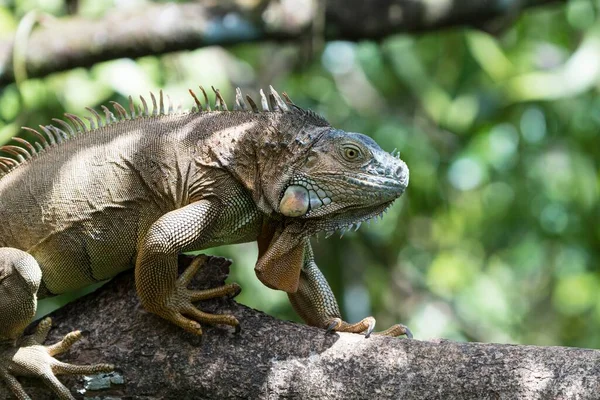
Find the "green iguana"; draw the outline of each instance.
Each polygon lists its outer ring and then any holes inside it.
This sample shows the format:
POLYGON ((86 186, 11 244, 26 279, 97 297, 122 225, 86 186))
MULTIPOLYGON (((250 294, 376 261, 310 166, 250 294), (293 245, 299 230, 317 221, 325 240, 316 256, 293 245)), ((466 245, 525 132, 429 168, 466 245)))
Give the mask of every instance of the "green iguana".
MULTIPOLYGON (((214 315, 200 311, 193 302, 241 292, 236 283, 204 291, 189 290, 186 286, 205 259, 200 257, 178 278, 177 261, 179 253, 235 243, 258 241, 259 255, 255 269, 257 276, 267 287, 286 291, 295 310, 308 324, 332 331, 371 334, 376 322, 371 316, 353 324, 343 321, 331 289, 315 263, 309 238, 317 233, 347 229, 379 215, 406 190, 409 175, 407 166, 394 152, 387 154, 368 136, 337 130, 315 113, 296 107, 284 93, 283 100, 273 88, 267 96, 261 90, 261 109, 237 89, 234 110, 230 112, 218 90, 213 111, 203 88, 204 104, 190 91, 197 105, 191 112, 166 110, 161 91, 158 101, 153 94, 151 111, 143 97, 137 109, 129 97, 129 110, 113 102, 116 115, 104 106, 105 119, 90 108, 89 126, 72 114, 65 114, 70 123, 55 118, 57 125, 40 126, 41 131, 26 128, 37 138, 33 143, 15 137, 19 145, 4 145, 0 150, 12 157, 0 157, 0 338, 6 346, 0 353, 0 375, 19 399, 29 399, 15 376, 27 375, 41 378, 61 399, 73 399, 70 391, 55 378, 60 374, 88 374, 112 370, 112 365, 75 366, 61 362, 52 357, 67 350, 82 334, 73 331, 58 344, 42 346, 51 326, 49 318, 42 321, 33 335, 23 337, 23 332, 36 312, 36 299, 67 292, 104 280, 135 266, 136 290, 144 308, 196 335, 202 335, 201 323, 229 325, 239 329, 239 321, 232 315, 214 315)), ((400 323, 379 334, 395 336, 412 334, 400 323)))

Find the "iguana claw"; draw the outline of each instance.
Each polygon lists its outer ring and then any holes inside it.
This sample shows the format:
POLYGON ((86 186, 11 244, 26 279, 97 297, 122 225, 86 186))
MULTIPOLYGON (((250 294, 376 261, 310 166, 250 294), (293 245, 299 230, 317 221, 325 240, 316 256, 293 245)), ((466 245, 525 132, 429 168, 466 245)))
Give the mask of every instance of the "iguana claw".
MULTIPOLYGON (((335 331, 338 332, 342 332, 359 333, 364 334, 366 338, 370 337, 375 327, 375 319, 372 317, 367 317, 357 323, 353 324, 348 323, 339 318, 332 318, 326 328, 328 333, 335 331)), ((401 324, 397 324, 383 331, 374 333, 375 335, 396 337, 398 336, 405 335, 412 340, 413 336, 409 328, 401 324)))
POLYGON ((406 326, 402 324, 397 324, 383 331, 377 333, 378 335, 391 336, 395 337, 405 335, 407 338, 412 339, 413 335, 410 329, 406 326))
POLYGON ((366 338, 370 337, 370 336, 373 331, 375 327, 375 321, 373 317, 372 321, 369 321, 369 323, 368 328, 364 331, 365 337, 366 338))
POLYGON ((65 352, 76 342, 82 338, 81 331, 69 332, 60 342, 46 346, 42 344, 45 340, 51 327, 51 318, 46 318, 40 322, 33 334, 22 338, 16 347, 4 349, 0 352, 0 378, 3 378, 16 397, 21 400, 30 399, 14 376, 31 376, 41 378, 60 400, 75 400, 68 388, 57 379, 55 375, 86 375, 112 371, 115 366, 108 364, 85 365, 81 366, 61 362, 53 357, 65 352))
POLYGON ((207 313, 198 309, 193 303, 204 300, 220 297, 227 297, 232 298, 236 296, 241 292, 241 288, 237 283, 227 284, 219 287, 202 290, 193 290, 186 288, 201 267, 207 262, 209 257, 205 255, 198 255, 180 276, 177 281, 175 294, 169 299, 168 306, 160 308, 153 304, 146 305, 146 308, 181 327, 187 331, 196 335, 202 335, 202 329, 200 323, 229 325, 235 328, 235 332, 239 333, 240 329, 239 322, 233 315, 219 315, 207 313))
POLYGON ((337 327, 339 327, 342 323, 343 321, 339 318, 333 318, 327 327, 326 330, 327 333, 331 333, 335 332, 337 327))

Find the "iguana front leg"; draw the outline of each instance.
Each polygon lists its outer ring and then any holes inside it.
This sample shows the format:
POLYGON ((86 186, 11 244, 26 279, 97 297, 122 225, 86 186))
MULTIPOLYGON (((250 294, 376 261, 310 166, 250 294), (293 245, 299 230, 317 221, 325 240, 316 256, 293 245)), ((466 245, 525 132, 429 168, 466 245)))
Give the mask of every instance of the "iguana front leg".
POLYGON ((233 296, 239 293, 240 287, 236 284, 228 284, 219 288, 204 290, 188 290, 187 285, 206 259, 203 255, 195 259, 178 279, 177 256, 182 250, 191 245, 208 241, 215 228, 215 224, 219 216, 223 211, 221 203, 217 201, 201 200, 167 213, 153 223, 141 243, 135 269, 136 288, 144 308, 197 335, 202 335, 202 329, 199 323, 222 324, 234 326, 238 331, 239 321, 233 315, 216 315, 203 312, 192 304, 197 301, 227 295, 233 296))
MULTIPOLYGON (((300 275, 298 290, 294 293, 287 293, 290 301, 296 311, 307 324, 328 329, 328 330, 342 332, 363 333, 368 337, 372 332, 375 326, 375 320, 372 316, 365 318, 357 323, 351 324, 342 320, 337 302, 328 283, 314 261, 313 253, 310 243, 307 238, 304 255, 304 263, 300 275)), ((412 339, 412 334, 408 328, 401 324, 397 324, 381 332, 377 332, 378 335, 395 336, 405 335, 412 339)))
POLYGON ((15 340, 21 336, 23 331, 35 314, 37 303, 36 295, 42 278, 42 273, 36 260, 26 252, 11 248, 0 248, 0 341, 0 376, 19 400, 30 399, 15 376, 29 376, 38 377, 46 383, 59 399, 66 400, 74 399, 70 392, 55 376, 62 374, 90 374, 113 371, 114 367, 108 364, 103 364, 84 366, 76 366, 56 360, 54 356, 63 353, 82 337, 79 331, 69 333, 62 341, 54 345, 44 346, 43 344, 51 327, 51 322, 48 317, 39 324, 34 334, 15 340))
MULTIPOLYGON (((374 329, 375 321, 374 317, 368 317, 357 323, 351 324, 343 321, 336 300, 325 278, 315 264, 311 245, 308 237, 303 237, 301 233, 280 224, 265 223, 262 232, 258 238, 259 256, 255 269, 258 278, 266 285, 274 289, 286 291, 293 307, 305 322, 310 325, 325 328, 330 331, 363 333, 368 337, 374 329)), ((410 330, 403 325, 397 324, 388 329, 377 334, 381 335, 394 336, 406 335, 412 337, 410 330)))

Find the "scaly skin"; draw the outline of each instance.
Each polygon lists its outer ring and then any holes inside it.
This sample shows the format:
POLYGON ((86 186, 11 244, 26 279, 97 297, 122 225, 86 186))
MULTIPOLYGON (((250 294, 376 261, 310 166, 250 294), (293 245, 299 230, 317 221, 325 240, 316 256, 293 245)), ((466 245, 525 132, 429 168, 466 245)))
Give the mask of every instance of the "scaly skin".
MULTIPOLYGON (((0 375, 20 400, 28 398, 14 376, 35 375, 43 379, 62 400, 73 397, 54 375, 61 373, 87 373, 110 370, 110 365, 78 367, 60 363, 52 357, 65 350, 81 336, 72 332, 60 344, 42 347, 50 322, 44 322, 33 338, 19 339, 35 312, 37 298, 67 292, 111 277, 135 265, 136 289, 144 308, 195 334, 202 334, 201 323, 224 324, 240 329, 235 316, 206 314, 192 304, 198 300, 240 293, 236 283, 205 291, 190 291, 186 286, 205 259, 198 257, 179 278, 177 274, 177 256, 181 253, 226 244, 257 241, 260 250, 255 273, 266 286, 286 291, 294 308, 308 324, 335 331, 371 333, 376 322, 371 316, 353 325, 343 321, 331 289, 315 264, 309 238, 318 232, 340 230, 381 214, 407 187, 409 170, 400 159, 385 152, 369 137, 334 129, 323 119, 290 103, 272 90, 268 97, 261 94, 262 112, 249 100, 249 107, 238 90, 235 111, 228 111, 220 94, 216 90, 216 111, 164 112, 162 95, 151 112, 145 107, 134 114, 117 105, 118 121, 106 124, 97 116, 98 127, 86 128, 77 117, 67 116, 75 127, 80 126, 84 133, 70 132, 72 126, 62 125, 62 129, 42 127, 36 146, 21 142, 22 147, 6 146, 0 149, 13 158, 0 157, 0 268, 0 340, 6 341, 0 351, 0 375)), ((381 333, 394 336, 411 333, 400 324, 381 333)), ((105 108, 108 122, 116 118, 105 108)))

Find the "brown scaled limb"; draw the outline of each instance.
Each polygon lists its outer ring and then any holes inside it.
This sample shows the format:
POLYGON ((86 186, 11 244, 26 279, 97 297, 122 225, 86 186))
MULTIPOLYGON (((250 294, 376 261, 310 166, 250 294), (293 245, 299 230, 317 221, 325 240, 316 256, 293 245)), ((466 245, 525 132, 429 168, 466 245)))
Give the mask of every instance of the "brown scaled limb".
MULTIPOLYGON (((368 317, 356 323, 352 324, 343 321, 334 295, 327 281, 314 262, 313 253, 309 243, 307 241, 305 251, 305 264, 301 271, 298 289, 295 293, 288 293, 291 304, 304 321, 310 325, 325 328, 329 332, 335 331, 364 334, 367 338, 372 334, 375 327, 375 321, 374 317, 368 317)), ((409 338, 413 337, 411 332, 405 325, 397 324, 381 332, 375 332, 376 335, 390 336, 394 337, 405 335, 409 338)))
POLYGON ((31 376, 41 378, 60 400, 75 400, 69 390, 57 379, 56 375, 86 375, 112 371, 115 366, 108 364, 102 364, 79 366, 62 362, 54 358, 54 356, 64 353, 76 342, 82 338, 81 332, 77 331, 68 333, 60 342, 45 347, 43 344, 50 330, 52 322, 50 318, 46 318, 40 322, 32 335, 23 337, 18 343, 16 347, 7 348, 0 351, 0 375, 18 399, 23 400, 30 399, 14 376, 31 376))
POLYGON ((376 335, 396 337, 404 335, 408 338, 411 339, 413 338, 413 335, 410 329, 406 326, 402 324, 397 324, 383 331, 377 332, 375 333, 376 335))
POLYGON ((402 324, 397 324, 383 331, 373 333, 375 325, 375 319, 372 317, 367 317, 362 320, 353 324, 348 323, 339 318, 333 318, 327 325, 327 331, 330 332, 336 331, 337 332, 363 333, 367 339, 372 333, 376 335, 396 337, 405 335, 410 339, 414 338, 409 328, 402 324))

